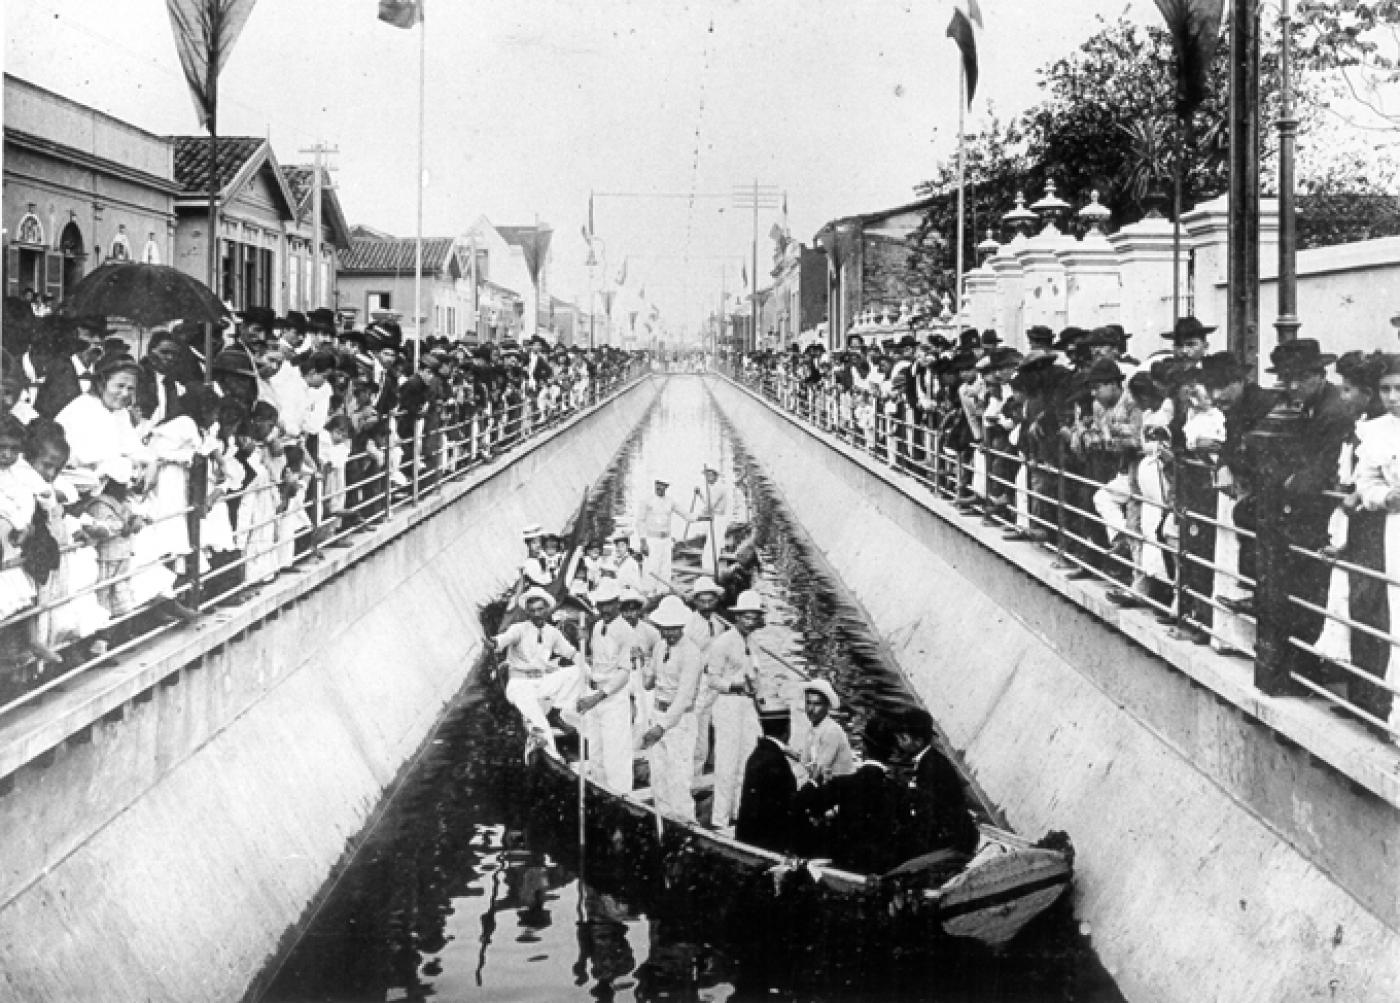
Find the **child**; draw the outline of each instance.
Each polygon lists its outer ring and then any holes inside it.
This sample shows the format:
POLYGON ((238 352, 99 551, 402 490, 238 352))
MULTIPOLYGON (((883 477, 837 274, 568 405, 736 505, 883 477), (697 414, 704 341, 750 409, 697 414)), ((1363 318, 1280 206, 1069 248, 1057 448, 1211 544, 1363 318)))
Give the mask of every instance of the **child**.
MULTIPOLYGON (((82 523, 88 538, 93 541, 96 549, 99 586, 96 593, 98 601, 113 620, 119 620, 134 611, 137 605, 131 589, 132 535, 146 524, 144 519, 133 511, 128 497, 130 484, 136 474, 131 460, 125 456, 105 461, 101 466, 99 489, 84 506, 82 523)), ((98 639, 92 653, 99 654, 106 650, 108 639, 98 639)))
POLYGON ((245 558, 245 578, 250 583, 271 582, 280 569, 277 551, 277 525, 280 500, 279 486, 282 463, 279 448, 274 458, 277 409, 265 401, 257 401, 240 433, 238 456, 246 470, 241 486, 236 525, 236 538, 245 558))
POLYGON ((341 414, 331 417, 321 434, 318 451, 324 478, 323 491, 326 518, 334 531, 338 530, 346 505, 346 474, 354 431, 353 422, 347 415, 341 414))

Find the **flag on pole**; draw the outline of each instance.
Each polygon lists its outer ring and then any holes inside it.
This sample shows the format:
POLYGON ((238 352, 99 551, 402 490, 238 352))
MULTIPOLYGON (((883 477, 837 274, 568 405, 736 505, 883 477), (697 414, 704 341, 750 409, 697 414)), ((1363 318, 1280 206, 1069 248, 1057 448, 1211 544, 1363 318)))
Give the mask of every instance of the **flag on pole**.
POLYGON ((1210 67, 1219 38, 1224 0, 1154 0, 1167 23, 1173 37, 1178 60, 1177 113, 1183 117, 1189 116, 1203 101, 1208 87, 1210 67))
POLYGON ((966 13, 962 8, 955 8, 946 35, 954 40, 961 52, 964 75, 967 87, 967 99, 969 106, 974 98, 978 77, 978 64, 973 19, 981 26, 981 14, 974 0, 969 0, 969 9, 966 13))
POLYGON ((621 286, 626 283, 628 266, 628 259, 625 256, 616 279, 616 285, 621 286))
POLYGON ((420 0, 380 0, 378 8, 378 19, 397 28, 406 29, 411 28, 423 19, 422 5, 420 0))
POLYGON ((743 287, 747 290, 749 283, 746 263, 741 265, 741 274, 743 287))
POLYGON ((167 7, 181 65, 193 99, 201 127, 208 128, 214 112, 215 94, 211 92, 211 63, 215 81, 226 64, 232 48, 246 23, 256 0, 167 0, 167 7))

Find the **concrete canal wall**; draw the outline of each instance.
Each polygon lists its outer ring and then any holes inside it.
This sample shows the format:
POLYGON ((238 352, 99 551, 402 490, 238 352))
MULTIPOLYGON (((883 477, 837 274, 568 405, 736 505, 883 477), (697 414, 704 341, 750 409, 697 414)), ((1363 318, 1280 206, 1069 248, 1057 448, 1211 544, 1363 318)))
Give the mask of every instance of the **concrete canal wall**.
POLYGON ((709 381, 718 404, 826 561, 866 612, 904 672, 984 789, 1004 807, 1013 826, 1032 836, 1053 828, 1069 831, 1077 848, 1076 909, 1098 954, 1129 999, 1142 1002, 1400 1000, 1400 761, 1394 751, 1348 729, 1311 704, 1260 697, 1249 684, 1249 665, 1166 637, 1147 617, 1119 612, 1090 587, 1069 582, 1050 568, 1051 554, 1014 543, 958 514, 911 479, 786 416, 725 379, 709 381))
POLYGON ((509 587, 520 559, 519 528, 525 512, 548 527, 564 524, 655 400, 662 381, 649 378, 610 402, 424 501, 417 512, 399 512, 385 530, 279 581, 252 603, 130 657, 0 730, 4 791, 0 801, 0 1000, 40 1002, 238 1000, 312 902, 399 772, 423 743, 480 650, 479 606, 509 587))

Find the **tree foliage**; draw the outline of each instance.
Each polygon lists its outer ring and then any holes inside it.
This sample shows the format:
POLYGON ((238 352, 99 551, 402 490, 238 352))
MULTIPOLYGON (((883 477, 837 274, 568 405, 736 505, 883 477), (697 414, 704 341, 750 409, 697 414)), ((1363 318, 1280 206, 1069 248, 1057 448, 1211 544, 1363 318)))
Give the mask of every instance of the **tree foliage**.
MULTIPOLYGON (((1041 100, 1008 122, 994 117, 964 141, 970 218, 964 260, 975 263, 974 248, 991 224, 1002 238, 999 217, 1012 207, 1018 191, 1033 203, 1052 179, 1059 196, 1078 209, 1097 191, 1116 228, 1139 219, 1172 188, 1179 152, 1185 155, 1183 205, 1190 206, 1225 192, 1228 186, 1228 30, 1216 50, 1206 99, 1185 131, 1175 112, 1175 52, 1166 29, 1119 20, 1106 22, 1073 53, 1040 69, 1041 100)), ((1338 69, 1350 67, 1400 80, 1400 64, 1387 55, 1382 40, 1400 27, 1400 0, 1311 0, 1302 4, 1293 34, 1298 67, 1294 75, 1295 103, 1300 122, 1297 160, 1299 191, 1314 194, 1391 191, 1398 172, 1391 157, 1376 151, 1376 144, 1337 127, 1338 69)), ((923 269, 933 285, 947 288, 956 230, 956 159, 943 160, 919 191, 934 198, 910 258, 910 273, 923 269)), ((1266 21, 1261 25, 1260 122, 1271 123, 1279 116, 1278 24, 1266 21)), ((1261 135, 1261 181, 1268 194, 1275 172, 1277 142, 1271 128, 1261 135)))

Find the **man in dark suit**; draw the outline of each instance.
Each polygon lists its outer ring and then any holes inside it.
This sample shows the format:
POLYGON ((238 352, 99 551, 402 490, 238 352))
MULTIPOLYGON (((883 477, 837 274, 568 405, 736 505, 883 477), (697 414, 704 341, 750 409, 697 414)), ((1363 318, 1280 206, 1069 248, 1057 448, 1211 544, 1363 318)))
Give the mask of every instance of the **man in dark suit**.
POLYGON ((801 852, 806 848, 807 840, 802 817, 795 809, 796 779, 790 764, 786 743, 790 730, 790 718, 786 713, 761 717, 763 734, 748 759, 743 776, 735 837, 740 841, 782 853, 801 852))
MULTIPOLYGON (((1336 361, 1336 356, 1322 353, 1316 339, 1298 339, 1278 345, 1271 353, 1269 372, 1276 373, 1285 396, 1299 411, 1298 449, 1291 472, 1282 485, 1287 502, 1283 529, 1290 545, 1314 553, 1329 545, 1328 527, 1335 501, 1322 493, 1337 486, 1338 463, 1342 445, 1355 430, 1356 416, 1343 400, 1339 388, 1326 379, 1326 367, 1336 361)), ((1287 615, 1290 637, 1314 645, 1321 633, 1325 617, 1303 604, 1325 609, 1331 570, 1329 563, 1290 548, 1282 574, 1297 602, 1290 603, 1287 615)), ((1284 656, 1286 669, 1327 682, 1319 658, 1290 644, 1284 656)))
POLYGON ((923 708, 911 707, 902 711, 897 718, 895 742, 903 757, 913 770, 905 785, 915 794, 915 805, 920 817, 919 836, 928 841, 923 852, 939 849, 950 849, 967 855, 975 851, 981 835, 969 809, 964 779, 956 768, 933 744, 935 735, 931 715, 923 708))

